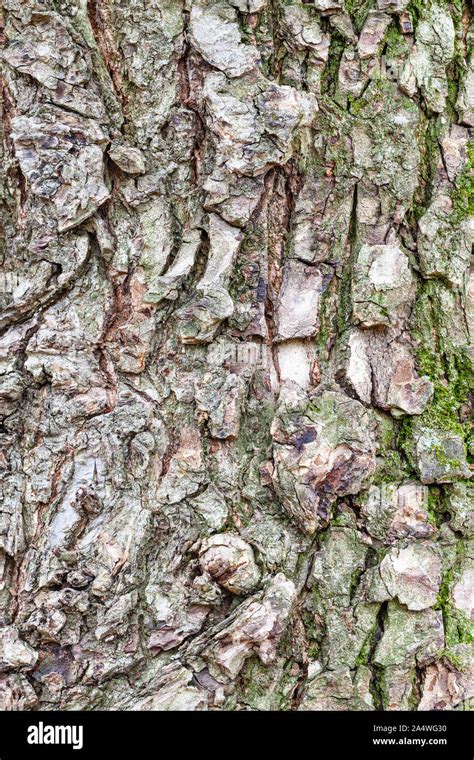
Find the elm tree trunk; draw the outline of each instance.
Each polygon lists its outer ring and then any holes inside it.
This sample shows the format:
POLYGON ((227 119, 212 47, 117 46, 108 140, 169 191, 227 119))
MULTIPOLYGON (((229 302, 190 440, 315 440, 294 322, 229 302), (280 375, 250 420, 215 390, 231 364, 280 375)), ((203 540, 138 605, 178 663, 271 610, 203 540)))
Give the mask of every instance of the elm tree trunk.
POLYGON ((466 0, 317 0, 305 2, 272 0, 3 0, 3 84, 2 419, 3 500, 0 517, 0 705, 5 710, 51 709, 282 710, 467 710, 474 696, 472 647, 473 531, 469 428, 473 318, 468 266, 472 242, 472 148, 468 137, 474 118, 471 15, 466 0))

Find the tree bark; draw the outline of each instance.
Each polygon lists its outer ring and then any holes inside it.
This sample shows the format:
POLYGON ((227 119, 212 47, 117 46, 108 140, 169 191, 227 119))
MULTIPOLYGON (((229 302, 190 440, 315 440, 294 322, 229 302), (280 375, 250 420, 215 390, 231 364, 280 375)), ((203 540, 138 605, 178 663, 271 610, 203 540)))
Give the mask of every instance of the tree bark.
POLYGON ((474 119, 471 16, 465 0, 318 0, 292 3, 280 0, 4 0, 3 123, 2 432, 3 502, 0 513, 0 703, 2 709, 333 710, 467 709, 474 694, 472 647, 473 529, 470 459, 473 317, 468 274, 472 240, 472 150, 468 135, 474 119))

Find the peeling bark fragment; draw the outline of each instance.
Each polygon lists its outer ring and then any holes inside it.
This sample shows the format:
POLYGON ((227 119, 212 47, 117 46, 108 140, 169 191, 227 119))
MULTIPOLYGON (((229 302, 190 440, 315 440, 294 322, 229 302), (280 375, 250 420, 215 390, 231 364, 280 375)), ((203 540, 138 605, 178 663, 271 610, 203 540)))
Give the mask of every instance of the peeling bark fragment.
POLYGON ((223 674, 227 679, 234 679, 241 670, 246 659, 255 653, 265 665, 271 662, 275 659, 277 642, 285 630, 296 596, 294 584, 279 573, 272 580, 260 598, 253 597, 242 603, 232 615, 222 623, 219 630, 213 634, 209 643, 202 651, 201 657, 209 663, 210 672, 218 677, 223 674))
POLYGON ((345 95, 350 95, 357 98, 361 95, 369 80, 368 76, 363 69, 357 49, 345 49, 343 53, 338 72, 338 79, 339 91, 345 95))
POLYGON ((37 695, 27 679, 23 676, 15 674, 0 675, 0 710, 5 711, 18 711, 33 710, 37 707, 38 701, 37 695))
POLYGON ((255 562, 253 549, 237 535, 224 533, 215 535, 204 541, 199 554, 200 565, 202 570, 207 573, 218 583, 230 592, 240 595, 251 592, 260 581, 260 573, 255 562))
POLYGON ((283 270, 283 278, 276 308, 276 314, 275 318, 277 331, 275 339, 279 341, 313 336, 317 333, 319 326, 319 304, 325 283, 324 273, 318 268, 305 266, 302 262, 290 260, 283 270))
POLYGON ((371 363, 369 357, 369 342, 365 334, 362 331, 356 330, 351 332, 348 343, 349 349, 349 358, 346 372, 348 380, 360 399, 366 403, 370 403, 373 391, 373 377, 371 363))
POLYGON ((142 152, 138 149, 128 145, 115 142, 113 142, 107 153, 117 166, 125 172, 131 174, 145 174, 145 161, 142 152))
POLYGON ((29 74, 50 89, 54 89, 58 80, 64 80, 67 84, 76 85, 86 84, 90 76, 89 68, 82 52, 78 49, 60 16, 55 13, 34 13, 31 18, 29 26, 24 30, 21 38, 11 40, 4 56, 8 63, 23 73, 29 74))
POLYGON ((178 296, 179 289, 181 284, 185 278, 190 272, 194 264, 197 252, 201 242, 201 236, 199 230, 191 230, 183 236, 183 240, 175 259, 170 267, 166 270, 164 274, 156 278, 153 289, 149 290, 146 297, 147 301, 151 303, 160 301, 165 298, 175 300, 178 296))
POLYGON ((0 669, 3 671, 15 668, 32 668, 37 661, 38 655, 28 644, 20 639, 18 632, 15 626, 12 625, 3 627, 0 631, 0 669))
POLYGON ((307 263, 336 262, 342 259, 348 235, 352 205, 352 186, 347 187, 345 182, 337 183, 332 176, 320 176, 310 171, 306 177, 295 203, 291 243, 291 253, 293 257, 307 263))
POLYGON ((447 64, 452 60, 454 53, 455 32, 452 18, 441 5, 433 4, 428 8, 424 9, 422 18, 417 26, 415 35, 416 47, 410 58, 417 83, 429 108, 438 113, 442 112, 445 106, 448 89, 448 81, 446 71, 447 64))
POLYGON ((178 646, 188 637, 196 634, 201 630, 205 620, 209 613, 210 607, 204 604, 195 604, 193 605, 188 605, 183 609, 167 617, 164 621, 160 620, 158 629, 151 632, 148 641, 148 649, 155 654, 164 651, 172 650, 178 646))
POLYGON ((449 483, 459 479, 469 478, 471 474, 467 464, 465 448, 462 438, 457 433, 416 425, 414 432, 412 450, 415 466, 420 478, 423 483, 449 483))
POLYGON ((157 493, 157 500, 170 503, 178 503, 188 496, 196 494, 199 490, 204 472, 200 438, 197 429, 191 428, 184 428, 180 433, 177 450, 161 480, 159 489, 157 493))
POLYGON ((388 410, 396 417, 406 414, 417 415, 424 411, 433 394, 433 385, 427 378, 419 377, 416 371, 414 357, 409 346, 389 333, 366 331, 353 331, 349 338, 349 360, 347 364, 347 378, 361 400, 388 410))
POLYGON ((21 484, 18 478, 5 478, 4 489, 4 494, 5 500, 0 509, 0 549, 8 555, 15 557, 25 549, 25 541, 23 521, 22 517, 21 490, 21 484))
POLYGON ((462 170, 466 160, 466 151, 469 140, 469 131, 461 126, 453 125, 447 135, 440 140, 440 146, 443 157, 443 163, 450 181, 453 182, 462 170))
POLYGON ((208 423, 211 437, 223 440, 238 437, 241 412, 244 399, 245 386, 241 379, 236 375, 215 369, 212 373, 205 374, 201 383, 196 384, 196 407, 198 418, 208 423))
POLYGON ((408 263, 408 257, 397 244, 393 245, 362 246, 354 268, 354 278, 352 288, 352 294, 354 306, 354 317, 365 327, 387 325, 398 317, 406 316, 415 296, 415 285, 414 278, 408 263))
POLYGON ((422 688, 422 696, 418 707, 418 711, 451 710, 456 708, 463 702, 471 699, 474 695, 474 670, 470 663, 471 659, 468 645, 461 644, 453 648, 450 653, 457 663, 461 661, 460 665, 455 666, 448 657, 444 657, 440 661, 428 666, 424 673, 422 688))
POLYGON ((202 295, 197 295, 177 313, 176 317, 180 324, 180 340, 185 345, 197 345, 211 342, 215 336, 222 322, 234 313, 234 305, 232 299, 227 290, 220 288, 207 288, 202 295))
POLYGON ((373 56, 377 53, 380 44, 384 37, 387 28, 391 21, 391 17, 387 14, 376 11, 371 11, 368 16, 360 34, 358 42, 358 51, 361 59, 367 58, 373 56))
POLYGON ((383 672, 383 676, 380 680, 380 687, 383 694, 383 708, 390 711, 409 710, 411 705, 416 702, 418 698, 415 685, 413 682, 413 666, 401 665, 388 665, 383 672))
POLYGON ((460 116, 460 122, 468 126, 474 126, 474 59, 472 57, 468 60, 466 69, 462 78, 456 103, 456 108, 460 116))
POLYGON ((396 598, 409 609, 419 610, 431 607, 435 604, 441 581, 441 559, 439 553, 428 544, 411 544, 405 547, 394 547, 384 558, 380 566, 380 576, 388 592, 388 598, 396 598))
POLYGON ((312 347, 302 340, 286 340, 277 346, 277 353, 280 379, 283 386, 295 383, 303 389, 307 389, 312 383, 312 372, 316 365, 316 360, 312 347))
POLYGON ((59 14, 46 12, 34 12, 28 25, 22 30, 20 35, 10 37, 9 43, 3 54, 4 60, 13 68, 23 74, 27 74, 45 88, 45 95, 53 104, 75 111, 83 116, 97 119, 104 122, 108 121, 105 108, 91 79, 91 61, 84 45, 80 48, 59 14))
POLYGON ((348 606, 350 602, 350 591, 351 579, 357 570, 361 571, 364 567, 367 548, 360 541, 360 535, 351 528, 331 528, 320 550, 315 554, 313 567, 310 578, 312 583, 316 583, 323 603, 328 603, 329 599, 334 599, 341 606, 348 606))
POLYGON ((450 521, 453 530, 457 531, 470 538, 474 533, 474 493, 472 487, 467 483, 454 483, 446 488, 446 492, 448 507, 451 516, 450 521))
POLYGON ((218 0, 208 0, 203 3, 193 3, 190 15, 190 36, 193 44, 207 62, 224 72, 231 77, 238 77, 254 68, 259 60, 259 55, 257 50, 249 45, 241 44, 236 12, 225 3, 218 0))
POLYGON ((446 280, 454 286, 461 287, 466 269, 469 263, 474 235, 472 220, 467 219, 457 225, 453 219, 453 204, 450 196, 439 194, 419 221, 418 248, 421 268, 425 277, 439 277, 446 280))
POLYGON ((39 641, 51 643, 59 643, 61 639, 61 633, 67 621, 67 616, 63 611, 58 609, 54 610, 49 610, 41 609, 35 611, 28 619, 23 626, 23 630, 30 632, 34 631, 38 637, 39 641))
POLYGON ((203 518, 211 530, 216 530, 218 531, 223 529, 228 518, 229 510, 227 505, 224 499, 212 486, 208 486, 205 492, 194 497, 190 502, 192 506, 203 518))
POLYGON ((275 164, 284 164, 288 159, 292 139, 298 127, 310 126, 318 107, 315 97, 288 86, 281 86, 265 80, 258 86, 247 80, 239 88, 220 74, 209 74, 205 81, 204 95, 209 113, 209 127, 218 138, 219 152, 227 169, 238 174, 252 177, 260 174, 275 164))
POLYGON ((242 239, 242 234, 239 230, 223 221, 220 217, 215 214, 211 214, 209 220, 209 238, 210 250, 205 271, 197 286, 198 289, 205 290, 208 288, 221 286, 224 287, 228 284, 234 261, 242 239))
POLYGON ((367 560, 368 547, 362 539, 362 535, 352 528, 331 527, 320 549, 315 555, 313 567, 309 579, 310 585, 314 588, 311 608, 317 621, 326 621, 321 644, 321 663, 330 670, 337 670, 342 666, 354 669, 359 661, 362 650, 375 625, 378 608, 376 604, 368 603, 354 592, 367 560))
POLYGON ((130 699, 129 695, 122 703, 117 705, 117 709, 176 711, 191 711, 207 709, 208 703, 208 696, 205 690, 194 685, 194 674, 191 670, 178 664, 171 664, 163 669, 161 674, 153 680, 152 689, 148 688, 144 696, 130 699))
POLYGON ((308 49, 314 51, 316 60, 327 61, 329 50, 329 39, 327 35, 323 33, 315 17, 311 13, 311 8, 307 5, 288 5, 283 7, 283 16, 284 26, 289 38, 289 44, 296 49, 308 49))
POLYGON ((223 220, 238 227, 244 227, 250 219, 262 196, 264 185, 262 177, 247 177, 231 176, 226 172, 225 167, 216 168, 213 174, 203 185, 207 193, 204 207, 208 210, 215 210, 223 220))
POLYGON ((108 285, 92 275, 89 279, 89 289, 81 293, 77 287, 72 289, 71 294, 50 308, 38 328, 27 343, 25 349, 26 360, 25 366, 32 377, 38 380, 48 377, 53 386, 69 394, 83 394, 83 406, 100 406, 104 403, 103 378, 95 352, 96 342, 101 335, 104 328, 111 295, 108 285))
POLYGON ((428 488, 415 481, 409 481, 401 484, 389 483, 379 486, 370 486, 366 500, 362 506, 362 511, 369 533, 376 538, 390 544, 398 538, 427 538, 436 534, 436 528, 429 522, 428 507, 428 488))
MULTIPOLYGON (((387 618, 383 635, 377 646, 374 657, 374 662, 385 667, 410 665, 417 663, 421 666, 428 664, 434 659, 438 651, 444 647, 444 636, 441 612, 429 609, 417 612, 411 611, 401 606, 396 602, 389 602, 387 618)), ((395 686, 396 677, 392 677, 395 686)))
POLYGON ((300 391, 296 391, 291 398, 282 402, 272 427, 274 468, 272 474, 273 486, 282 500, 285 509, 301 528, 310 534, 328 521, 331 504, 338 496, 357 492, 375 469, 375 455, 370 433, 371 423, 370 416, 361 404, 337 393, 328 391, 311 401, 302 397, 300 391))
POLYGON ((361 667, 354 676, 349 669, 342 669, 332 670, 318 674, 310 680, 305 689, 300 705, 298 710, 307 711, 321 710, 326 711, 349 711, 374 710, 373 700, 370 691, 370 672, 368 668, 361 667))
POLYGON ((43 107, 35 117, 19 116, 12 118, 13 137, 16 153, 21 169, 31 186, 31 192, 52 203, 52 212, 57 220, 59 233, 70 229, 91 216, 110 195, 103 178, 103 153, 108 137, 97 123, 52 107, 43 107))
POLYGON ((463 565, 459 579, 453 587, 452 592, 453 603, 456 608, 466 615, 469 620, 474 621, 474 602, 472 592, 474 581, 474 562, 466 560, 463 565))
POLYGON ((122 596, 105 610, 102 613, 99 617, 99 624, 96 629, 95 635, 98 640, 104 639, 108 641, 124 633, 128 627, 130 614, 136 605, 138 600, 138 596, 136 592, 131 592, 122 596))

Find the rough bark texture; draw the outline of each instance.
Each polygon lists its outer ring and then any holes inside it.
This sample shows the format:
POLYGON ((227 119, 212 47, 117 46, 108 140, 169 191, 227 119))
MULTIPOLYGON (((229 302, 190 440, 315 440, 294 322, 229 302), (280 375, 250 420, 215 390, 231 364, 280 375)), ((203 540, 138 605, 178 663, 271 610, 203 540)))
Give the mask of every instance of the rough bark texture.
POLYGON ((472 660, 473 520, 469 459, 470 327, 468 272, 471 245, 469 128, 474 122, 474 87, 469 6, 464 0, 317 0, 305 2, 271 0, 4 0, 3 161, 2 397, 3 499, 0 514, 0 702, 2 709, 367 710, 467 709, 474 694, 472 660))

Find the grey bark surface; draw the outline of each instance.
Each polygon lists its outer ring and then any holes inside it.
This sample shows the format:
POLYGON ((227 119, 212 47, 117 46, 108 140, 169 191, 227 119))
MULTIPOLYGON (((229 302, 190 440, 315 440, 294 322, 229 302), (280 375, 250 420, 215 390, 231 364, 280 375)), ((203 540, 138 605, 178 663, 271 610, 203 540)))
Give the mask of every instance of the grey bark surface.
POLYGON ((468 710, 474 696, 472 607, 474 579, 471 400, 474 278, 469 268, 472 243, 472 149, 468 132, 474 121, 474 80, 471 11, 465 0, 316 0, 309 2, 263 0, 3 0, 2 215, 4 236, 1 304, 2 500, 0 507, 0 709, 171 710, 468 710))

